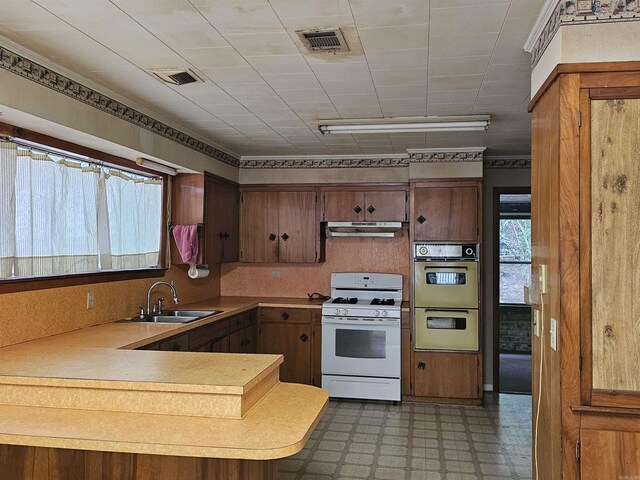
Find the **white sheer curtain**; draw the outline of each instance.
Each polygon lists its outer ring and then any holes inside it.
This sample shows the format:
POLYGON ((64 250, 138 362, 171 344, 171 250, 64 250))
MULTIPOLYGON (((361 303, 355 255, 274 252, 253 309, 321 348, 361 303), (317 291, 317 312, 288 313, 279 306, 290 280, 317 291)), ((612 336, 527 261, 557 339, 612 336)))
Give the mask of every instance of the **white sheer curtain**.
POLYGON ((14 142, 0 141, 0 278, 42 276, 151 267, 158 265, 160 241, 162 206, 162 186, 160 181, 98 166, 94 164, 67 159, 18 147, 14 142))

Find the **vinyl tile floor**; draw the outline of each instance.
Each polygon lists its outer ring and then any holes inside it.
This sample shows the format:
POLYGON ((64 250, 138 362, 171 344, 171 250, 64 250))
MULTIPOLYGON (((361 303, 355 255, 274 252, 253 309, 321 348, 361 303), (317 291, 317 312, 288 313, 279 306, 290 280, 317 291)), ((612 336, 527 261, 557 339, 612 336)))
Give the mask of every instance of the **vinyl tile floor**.
POLYGON ((531 480, 531 396, 487 394, 484 407, 472 407, 402 403, 395 406, 390 402, 331 400, 327 411, 305 447, 299 454, 279 461, 280 480, 326 480, 331 479, 354 480, 371 479, 396 480, 531 480))

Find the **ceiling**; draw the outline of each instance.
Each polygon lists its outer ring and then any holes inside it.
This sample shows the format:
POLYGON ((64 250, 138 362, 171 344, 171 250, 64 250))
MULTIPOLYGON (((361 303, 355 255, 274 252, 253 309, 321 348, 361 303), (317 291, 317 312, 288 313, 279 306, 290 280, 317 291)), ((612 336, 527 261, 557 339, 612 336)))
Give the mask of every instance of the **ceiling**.
POLYGON ((328 155, 405 153, 405 149, 487 147, 487 156, 530 154, 530 117, 526 110, 530 95, 530 57, 522 48, 545 0, 326 0, 319 2, 290 0, 3 0, 0 35, 61 67, 115 93, 158 118, 238 156, 271 155, 328 155), (319 119, 488 114, 493 118, 488 132, 409 134, 322 135, 317 128, 319 119), (304 49, 295 30, 340 27, 349 46, 350 53, 312 55, 304 49), (145 70, 164 67, 191 67, 206 78, 204 83, 168 87, 145 70))

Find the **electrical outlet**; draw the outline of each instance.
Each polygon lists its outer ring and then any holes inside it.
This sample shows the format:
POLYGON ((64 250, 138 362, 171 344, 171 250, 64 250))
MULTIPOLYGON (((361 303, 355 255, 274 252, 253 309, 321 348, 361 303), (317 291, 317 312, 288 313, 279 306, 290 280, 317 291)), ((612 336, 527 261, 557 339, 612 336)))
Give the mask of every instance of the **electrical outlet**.
POLYGON ((550 344, 551 348, 555 351, 557 351, 557 320, 553 318, 551 318, 550 331, 550 344))
POLYGON ((539 337, 540 336, 539 323, 539 312, 537 309, 533 309, 533 329, 535 336, 539 337))
POLYGON ((271 272, 271 276, 274 278, 280 278, 280 271, 278 270, 274 270, 271 272))
POLYGON ((94 304, 94 294, 93 292, 89 292, 88 291, 87 296, 86 306, 88 310, 93 308, 94 304))

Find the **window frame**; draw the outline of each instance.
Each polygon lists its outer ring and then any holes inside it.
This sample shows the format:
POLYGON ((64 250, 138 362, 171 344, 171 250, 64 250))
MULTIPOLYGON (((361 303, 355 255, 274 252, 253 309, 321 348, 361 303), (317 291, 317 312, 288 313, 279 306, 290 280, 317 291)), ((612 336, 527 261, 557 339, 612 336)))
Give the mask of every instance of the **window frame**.
MULTIPOLYGON (((531 266, 532 262, 532 258, 528 261, 501 261, 500 257, 499 240, 499 234, 498 232, 497 261, 497 281, 499 285, 500 279, 501 265, 527 265, 531 266)), ((531 223, 531 214, 521 213, 523 214, 509 214, 507 215, 499 214, 498 221, 499 226, 501 220, 529 220, 531 223)), ((527 306, 526 301, 516 303, 512 302, 500 302, 500 295, 501 291, 499 289, 497 301, 498 306, 527 306)))
POLYGON ((160 265, 156 267, 127 270, 116 270, 35 277, 25 277, 9 279, 0 279, 0 294, 99 283, 159 277, 163 277, 168 269, 164 253, 167 245, 167 226, 168 175, 163 173, 140 166, 130 160, 26 129, 0 122, 0 136, 19 139, 75 154, 85 156, 115 167, 158 177, 162 179, 162 226, 160 246, 160 265))

